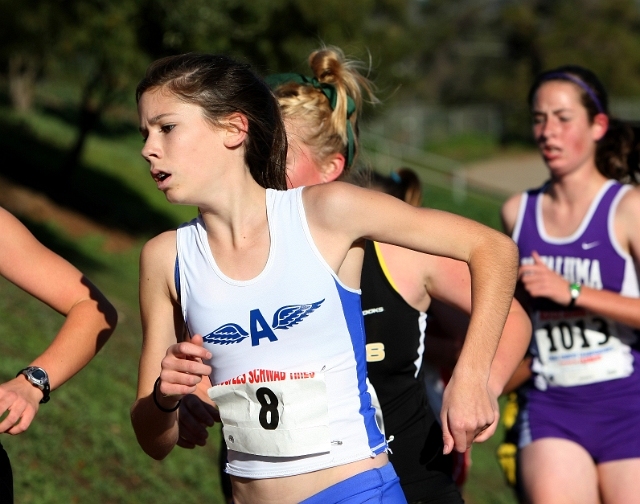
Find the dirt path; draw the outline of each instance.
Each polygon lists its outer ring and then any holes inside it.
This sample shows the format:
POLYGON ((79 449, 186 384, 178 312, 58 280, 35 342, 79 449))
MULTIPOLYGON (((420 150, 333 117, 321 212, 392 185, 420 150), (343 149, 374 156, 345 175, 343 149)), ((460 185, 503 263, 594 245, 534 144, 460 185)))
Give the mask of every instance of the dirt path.
POLYGON ((499 158, 466 165, 464 170, 468 183, 485 188, 493 192, 498 192, 508 196, 532 188, 540 186, 548 177, 548 172, 538 153, 527 153, 513 156, 499 158))
POLYGON ((44 195, 28 188, 14 183, 0 176, 0 205, 17 216, 23 216, 35 222, 51 222, 55 223, 67 232, 71 237, 80 237, 90 235, 99 235, 105 237, 104 250, 110 252, 115 252, 127 250, 135 243, 135 238, 119 230, 108 228, 95 222, 80 214, 60 206, 44 195))

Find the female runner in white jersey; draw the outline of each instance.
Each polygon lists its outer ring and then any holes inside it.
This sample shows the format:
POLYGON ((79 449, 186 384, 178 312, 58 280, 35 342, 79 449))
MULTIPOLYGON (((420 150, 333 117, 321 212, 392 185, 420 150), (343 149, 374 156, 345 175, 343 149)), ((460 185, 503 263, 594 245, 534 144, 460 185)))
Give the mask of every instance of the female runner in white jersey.
POLYGON ((227 441, 237 448, 228 454, 236 503, 320 502, 336 488, 352 493, 347 502, 361 502, 369 497, 355 485, 339 485, 347 480, 365 478, 373 495, 388 491, 393 503, 405 500, 388 465, 383 443, 372 447, 371 440, 381 438, 370 422, 372 411, 364 385, 364 342, 358 293, 363 237, 467 261, 473 278, 473 310, 469 331, 472 341, 493 341, 490 345, 468 345, 460 359, 475 362, 451 382, 465 381, 466 386, 454 386, 444 417, 472 418, 449 425, 452 436, 446 449, 463 450, 496 419, 486 389, 488 372, 511 302, 517 252, 511 241, 480 224, 442 212, 413 208, 389 196, 338 183, 285 192, 286 138, 277 103, 266 86, 247 67, 222 56, 182 55, 153 63, 137 90, 140 120, 145 145, 141 154, 150 164, 152 177, 171 203, 197 205, 201 216, 179 231, 168 231, 148 242, 141 255, 140 293, 144 340, 139 373, 138 397, 132 409, 132 421, 139 443, 148 454, 159 459, 168 455, 178 439, 177 407, 182 396, 193 392, 204 375, 214 384, 210 393, 220 408, 227 441), (175 285, 176 244, 180 261, 180 299, 175 285), (178 343, 185 317, 192 341, 178 343), (282 304, 291 291, 297 304, 282 304), (327 298, 315 299, 317 290, 323 288, 327 298), (194 329, 210 330, 204 340, 194 329), (288 426, 289 432, 279 431, 279 421, 288 426), (308 290, 315 297, 302 300, 308 290))
MULTIPOLYGON (((408 500, 441 504, 462 502, 462 498, 452 479, 452 458, 443 456, 442 433, 427 403, 424 388, 419 377, 423 348, 428 343, 420 335, 418 318, 430 305, 432 298, 443 299, 469 313, 471 296, 467 263, 420 253, 386 244, 377 244, 377 254, 383 255, 395 288, 400 288, 405 300, 401 300, 400 315, 391 304, 384 307, 384 315, 371 313, 365 317, 368 347, 384 345, 387 349, 385 359, 367 356, 370 379, 373 365, 375 378, 386 385, 378 390, 378 397, 385 406, 382 410, 387 436, 393 436, 391 458, 408 500), (384 343, 376 339, 370 340, 370 328, 381 328, 379 316, 395 327, 396 333, 387 335, 384 343)), ((369 82, 360 75, 354 62, 346 60, 338 48, 324 48, 312 53, 309 59, 313 77, 306 77, 299 74, 279 74, 267 77, 267 82, 274 88, 284 116, 288 137, 287 178, 291 187, 329 182, 349 174, 358 152, 358 135, 346 133, 349 104, 353 104, 351 114, 357 118, 363 90, 369 90, 369 82), (336 107, 342 99, 344 105, 336 107)), ((518 303, 514 302, 506 324, 492 371, 489 389, 496 397, 529 343, 530 325, 527 316, 518 303)), ((215 417, 205 392, 203 402, 191 395, 181 404, 179 416, 180 434, 178 445, 189 448, 205 444, 207 435, 205 426, 213 424, 215 417)), ((355 182, 395 196, 415 206, 421 206, 421 191, 417 177, 411 187, 400 182, 373 174, 356 177, 355 182)), ((228 499, 232 497, 222 474, 223 488, 228 499)), ((495 430, 493 425, 478 440, 486 439, 495 430)), ((374 272, 366 268, 362 272, 377 278, 374 272)))
POLYGON ((520 474, 528 503, 640 503, 640 438, 637 431, 637 419, 640 414, 640 375, 638 371, 640 312, 637 265, 640 257, 640 194, 637 189, 616 182, 634 180, 634 169, 625 165, 632 137, 609 119, 606 92, 594 74, 582 67, 566 66, 540 74, 532 87, 529 98, 533 119, 533 134, 551 175, 544 187, 511 197, 504 205, 502 215, 505 229, 519 245, 521 258, 520 277, 530 301, 534 332, 532 343, 534 386, 529 393, 525 417, 528 428, 521 430, 520 474))

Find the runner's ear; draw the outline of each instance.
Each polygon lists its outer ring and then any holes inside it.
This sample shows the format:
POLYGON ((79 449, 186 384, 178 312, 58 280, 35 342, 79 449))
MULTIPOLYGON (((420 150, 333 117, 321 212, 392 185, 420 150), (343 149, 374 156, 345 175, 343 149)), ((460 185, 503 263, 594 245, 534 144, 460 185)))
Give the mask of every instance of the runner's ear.
POLYGON ((322 165, 322 171, 321 175, 323 182, 331 182, 338 179, 343 173, 346 161, 344 155, 339 153, 335 153, 330 155, 326 161, 322 165))
POLYGON ((225 131, 224 145, 229 148, 235 148, 241 145, 244 141, 247 135, 248 127, 248 121, 245 115, 238 113, 234 113, 227 117, 223 123, 223 127, 225 131))
POLYGON ((595 115, 592 126, 593 137, 594 141, 598 141, 604 137, 608 129, 609 125, 609 119, 607 115, 603 113, 595 115))

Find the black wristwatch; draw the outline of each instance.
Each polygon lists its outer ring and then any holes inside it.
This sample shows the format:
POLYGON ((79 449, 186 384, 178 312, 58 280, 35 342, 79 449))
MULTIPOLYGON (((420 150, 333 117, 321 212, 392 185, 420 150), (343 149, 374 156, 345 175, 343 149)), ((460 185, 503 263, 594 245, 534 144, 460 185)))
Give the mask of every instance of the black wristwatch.
POLYGON ((35 366, 30 366, 23 369, 17 373, 16 377, 23 374, 30 383, 40 389, 43 393, 43 397, 40 401, 41 404, 47 403, 50 398, 50 385, 47 372, 42 368, 35 366))

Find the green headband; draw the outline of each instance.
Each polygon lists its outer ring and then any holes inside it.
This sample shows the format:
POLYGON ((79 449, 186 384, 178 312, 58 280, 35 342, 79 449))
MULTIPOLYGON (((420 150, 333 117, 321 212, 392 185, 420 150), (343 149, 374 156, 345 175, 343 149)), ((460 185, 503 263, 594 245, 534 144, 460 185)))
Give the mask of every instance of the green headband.
MULTIPOLYGON (((338 94, 335 85, 328 83, 322 83, 315 78, 310 78, 301 74, 295 73, 284 73, 280 74, 275 74, 268 76, 265 80, 269 87, 273 90, 282 85, 292 82, 304 85, 310 85, 319 90, 326 96, 329 101, 331 109, 335 110, 337 103, 338 94)), ((346 125, 348 146, 347 151, 346 166, 350 167, 353 161, 355 153, 355 146, 354 135, 351 123, 349 119, 356 110, 356 106, 354 100, 349 96, 347 96, 347 106, 346 125)))

